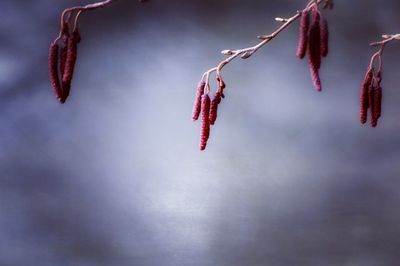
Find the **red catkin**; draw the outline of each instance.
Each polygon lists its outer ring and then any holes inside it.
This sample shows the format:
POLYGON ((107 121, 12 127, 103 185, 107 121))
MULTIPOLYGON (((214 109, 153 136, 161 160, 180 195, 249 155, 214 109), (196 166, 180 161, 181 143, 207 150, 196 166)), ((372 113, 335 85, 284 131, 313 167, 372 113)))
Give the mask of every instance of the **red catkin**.
POLYGON ((49 71, 49 75, 50 81, 56 96, 59 101, 62 102, 62 91, 59 78, 58 71, 58 63, 59 47, 57 43, 53 42, 52 42, 49 49, 48 62, 49 71))
POLYGON ((72 35, 68 40, 67 51, 67 55, 65 63, 65 67, 62 80, 63 88, 63 95, 65 101, 68 98, 70 90, 71 83, 73 76, 73 74, 77 57, 77 44, 80 40, 80 36, 78 31, 76 29, 72 34, 72 35))
POLYGON ((210 133, 210 122, 209 118, 210 108, 210 99, 208 94, 204 94, 202 97, 201 109, 202 115, 201 131, 200 136, 200 150, 204 150, 206 147, 207 143, 210 133))
POLYGON ((312 66, 311 65, 317 69, 320 69, 321 61, 320 39, 320 25, 319 27, 320 17, 319 12, 313 8, 312 13, 313 17, 310 30, 309 29, 308 38, 308 54, 310 66, 312 66))
POLYGON ((77 32, 74 31, 71 37, 69 38, 68 43, 67 56, 65 64, 65 70, 63 76, 63 81, 71 81, 73 77, 73 73, 76 61, 77 55, 77 45, 78 41, 77 36, 77 32))
POLYGON ((62 34, 62 45, 60 49, 60 69, 61 77, 63 77, 67 55, 68 47, 68 42, 70 37, 69 30, 69 23, 64 23, 64 26, 62 34))
POLYGON ((369 105, 369 98, 368 91, 372 81, 373 75, 373 69, 370 69, 365 76, 360 91, 360 123, 365 124, 367 120, 367 116, 369 105))
POLYGON ((211 102, 210 110, 209 119, 211 125, 214 125, 215 121, 216 121, 217 117, 218 106, 221 101, 221 96, 220 92, 217 92, 214 96, 211 102))
POLYGON ((380 83, 381 85, 382 77, 382 72, 380 69, 377 74, 376 79, 377 84, 376 88, 374 92, 375 109, 375 113, 374 114, 377 120, 379 119, 381 115, 382 97, 382 89, 380 83))
POLYGON ((379 85, 374 91, 374 98, 373 96, 374 102, 374 111, 372 115, 374 122, 375 123, 371 126, 376 127, 377 125, 378 119, 380 118, 381 114, 382 96, 382 89, 379 85))
POLYGON ((371 117, 371 125, 372 127, 376 127, 377 123, 375 115, 374 115, 376 111, 375 100, 374 102, 375 86, 374 81, 372 81, 370 86, 368 90, 368 96, 369 106, 371 117))
POLYGON ((312 22, 311 27, 308 34, 308 59, 311 76, 312 81, 314 86, 317 91, 321 91, 322 87, 320 78, 319 73, 319 69, 321 64, 320 41, 320 30, 319 26, 320 16, 317 10, 313 9, 312 12, 313 18, 312 22))
POLYGON ((329 39, 329 32, 327 20, 323 17, 321 17, 319 25, 320 27, 320 47, 321 55, 322 57, 326 57, 328 55, 329 49, 328 45, 329 39))
POLYGON ((307 41, 308 43, 307 36, 309 28, 309 12, 304 12, 304 10, 301 14, 299 29, 299 37, 296 55, 301 59, 303 59, 306 53, 307 49, 307 41))
POLYGON ((201 111, 202 95, 203 95, 206 83, 204 81, 200 81, 197 87, 196 97, 193 105, 192 116, 192 120, 194 121, 198 120, 201 111))

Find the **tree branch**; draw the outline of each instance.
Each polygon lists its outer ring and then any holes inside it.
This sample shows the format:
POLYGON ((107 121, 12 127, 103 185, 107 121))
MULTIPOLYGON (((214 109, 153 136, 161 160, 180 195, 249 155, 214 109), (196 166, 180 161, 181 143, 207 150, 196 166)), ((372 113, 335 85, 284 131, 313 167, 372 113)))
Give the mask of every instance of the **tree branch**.
POLYGON ((262 40, 262 41, 256 45, 250 47, 233 50, 224 50, 220 53, 229 56, 229 57, 222 61, 215 67, 208 70, 203 74, 202 79, 206 84, 206 88, 205 93, 209 93, 211 89, 209 83, 210 75, 215 71, 218 82, 223 82, 221 75, 221 70, 228 64, 240 55, 242 59, 247 59, 255 53, 262 47, 268 43, 289 26, 301 16, 301 12, 308 12, 313 6, 321 4, 323 2, 325 3, 324 8, 327 7, 332 8, 333 4, 331 0, 311 0, 303 10, 298 12, 290 18, 276 18, 277 21, 283 22, 283 24, 272 33, 268 35, 262 35, 257 37, 262 40))
POLYGON ((376 127, 379 119, 381 115, 382 95, 382 89, 381 85, 383 69, 382 58, 383 52, 386 44, 392 41, 400 41, 400 34, 384 34, 382 36, 383 40, 370 43, 370 46, 378 47, 378 51, 374 53, 371 57, 360 91, 360 121, 363 125, 367 122, 368 116, 368 111, 370 111, 370 121, 372 127, 376 127), (373 68, 375 64, 377 64, 377 68, 373 68))

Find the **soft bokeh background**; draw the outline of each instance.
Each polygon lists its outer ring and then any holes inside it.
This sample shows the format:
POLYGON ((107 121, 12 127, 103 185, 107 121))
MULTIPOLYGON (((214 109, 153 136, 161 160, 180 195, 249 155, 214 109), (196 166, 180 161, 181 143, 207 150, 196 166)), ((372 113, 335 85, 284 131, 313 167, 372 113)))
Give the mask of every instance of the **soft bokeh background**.
POLYGON ((272 19, 277 16, 289 16, 304 6, 306 1, 280 0, 214 1, 206 0, 153 0, 142 5, 132 0, 118 1, 114 6, 83 15, 80 28, 83 36, 71 96, 65 105, 57 104, 49 84, 47 69, 47 48, 58 32, 60 11, 65 7, 90 1, 1 0, 0 36, 0 265, 5 266, 75 266, 220 265, 303 265, 307 266, 334 265, 358 266, 397 265, 400 258, 400 135, 400 94, 399 89, 400 43, 389 44, 384 55, 384 97, 383 116, 376 130, 358 123, 358 90, 372 50, 367 44, 383 34, 399 32, 400 1, 394 0, 377 1, 369 0, 336 1, 335 9, 326 13, 331 28, 331 53, 322 65, 323 93, 316 93, 312 87, 306 62, 296 59, 297 22, 249 60, 237 60, 225 68, 226 98, 220 106, 219 117, 205 153, 198 150, 199 123, 192 123, 190 118, 196 85, 202 73, 222 59, 218 51, 229 48, 233 49, 256 44, 256 35, 272 32, 279 24, 272 19))

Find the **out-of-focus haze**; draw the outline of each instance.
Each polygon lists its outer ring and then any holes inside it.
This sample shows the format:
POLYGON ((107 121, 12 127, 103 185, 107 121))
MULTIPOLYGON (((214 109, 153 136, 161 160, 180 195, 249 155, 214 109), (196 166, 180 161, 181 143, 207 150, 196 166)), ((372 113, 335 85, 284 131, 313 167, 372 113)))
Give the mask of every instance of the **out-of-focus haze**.
POLYGON ((217 64, 223 57, 218 51, 245 47, 257 43, 256 35, 271 33, 280 24, 273 17, 286 17, 305 6, 306 1, 274 0, 219 0, 154 0, 141 4, 133 0, 122 0, 109 7, 83 15, 80 24, 82 40, 70 98, 65 105, 57 104, 48 80, 47 63, 48 46, 58 33, 60 12, 66 7, 91 1, 3 0, 0 4, 2 12, 0 30, 0 266, 160 266, 191 265, 352 266, 397 266, 400 260, 400 76, 400 42, 388 45, 384 54, 383 115, 376 129, 360 125, 358 118, 359 87, 373 50, 368 45, 382 34, 400 32, 399 22, 400 4, 398 0, 373 1, 369 0, 335 1, 335 10, 324 12, 329 21, 331 41, 329 57, 322 64, 323 91, 318 94, 312 86, 306 61, 296 59, 297 22, 248 60, 238 59, 224 69, 223 74, 227 84, 226 97, 220 106, 218 118, 205 153, 198 150, 199 124, 191 122, 191 111, 197 83, 205 70, 217 64))

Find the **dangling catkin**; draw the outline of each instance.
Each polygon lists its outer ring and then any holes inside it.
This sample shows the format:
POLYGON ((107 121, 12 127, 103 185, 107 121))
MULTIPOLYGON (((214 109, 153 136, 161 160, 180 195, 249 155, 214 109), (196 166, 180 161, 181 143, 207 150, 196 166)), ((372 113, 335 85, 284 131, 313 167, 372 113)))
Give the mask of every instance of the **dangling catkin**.
POLYGON ((62 34, 62 45, 60 49, 60 68, 61 77, 63 77, 65 69, 65 65, 68 51, 68 44, 70 36, 69 31, 69 23, 66 23, 65 22, 64 27, 62 34))
POLYGON ((374 91, 374 111, 373 115, 375 122, 375 126, 377 125, 378 119, 379 119, 381 115, 382 97, 382 89, 379 85, 374 91))
POLYGON ((320 17, 319 12, 313 8, 312 13, 313 17, 310 29, 308 35, 308 52, 309 62, 310 66, 317 68, 315 69, 320 69, 321 61, 320 39, 320 25, 319 27, 320 17))
POLYGON ((368 96, 369 108, 371 116, 371 125, 372 127, 376 127, 377 123, 376 116, 375 118, 376 109, 374 97, 375 95, 375 87, 374 80, 373 80, 370 85, 368 89, 368 96))
POLYGON ((49 74, 50 81, 54 91, 57 99, 61 102, 63 102, 62 99, 62 91, 58 74, 58 65, 59 47, 57 43, 53 42, 52 42, 50 47, 49 50, 48 60, 49 74))
POLYGON ((217 118, 218 106, 221 101, 221 96, 220 92, 217 92, 213 98, 211 102, 210 110, 209 119, 211 125, 215 125, 214 124, 217 118))
POLYGON ((69 38, 68 43, 67 56, 65 64, 65 70, 63 76, 63 81, 68 82, 70 82, 72 79, 77 56, 77 45, 78 41, 77 37, 77 33, 74 31, 71 37, 69 38))
POLYGON ((328 45, 329 39, 329 32, 327 20, 323 17, 321 17, 319 25, 320 27, 320 47, 321 55, 322 57, 326 57, 328 55, 329 49, 328 45))
POLYGON ((369 93, 368 95, 369 88, 371 84, 373 76, 373 69, 369 69, 364 78, 360 91, 360 121, 362 124, 366 123, 368 114, 369 102, 369 93))
POLYGON ((201 111, 202 115, 201 127, 200 140, 200 150, 204 150, 206 147, 207 143, 210 133, 210 122, 209 118, 210 108, 210 99, 208 94, 204 94, 202 97, 201 111))
POLYGON ((308 59, 311 76, 312 81, 314 86, 317 91, 321 91, 322 87, 320 78, 319 73, 319 69, 321 64, 320 41, 320 31, 319 24, 320 16, 317 10, 313 9, 312 12, 313 18, 312 22, 311 27, 308 34, 308 59))
POLYGON ((309 28, 309 12, 305 11, 302 11, 301 14, 299 29, 299 37, 297 50, 296 55, 301 59, 303 59, 306 53, 307 49, 308 36, 307 36, 309 28))
POLYGON ((73 76, 73 74, 77 57, 77 44, 80 40, 80 36, 78 31, 76 29, 72 34, 72 35, 68 40, 67 51, 67 55, 65 63, 65 67, 62 80, 63 86, 64 101, 68 98, 70 90, 71 83, 73 76))
POLYGON ((193 106, 192 115, 192 120, 194 121, 198 120, 200 114, 201 108, 202 97, 206 83, 203 81, 199 82, 199 83, 197 87, 196 96, 193 106))

